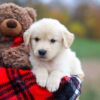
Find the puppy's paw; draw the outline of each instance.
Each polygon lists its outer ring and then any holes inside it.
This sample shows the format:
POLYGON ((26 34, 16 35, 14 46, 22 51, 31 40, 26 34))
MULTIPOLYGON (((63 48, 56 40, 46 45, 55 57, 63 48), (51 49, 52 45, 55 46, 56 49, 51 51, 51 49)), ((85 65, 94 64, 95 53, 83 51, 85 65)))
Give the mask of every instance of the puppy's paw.
POLYGON ((47 88, 50 92, 54 92, 58 90, 60 83, 61 79, 59 77, 55 76, 53 74, 49 76, 46 86, 47 88))
POLYGON ((45 87, 46 85, 47 80, 48 76, 48 73, 46 69, 42 68, 34 70, 34 74, 36 75, 36 80, 37 84, 41 86, 41 87, 45 87))
POLYGON ((39 85, 42 87, 45 87, 46 85, 47 79, 47 75, 40 75, 42 76, 37 76, 36 79, 36 81, 38 84, 39 85))

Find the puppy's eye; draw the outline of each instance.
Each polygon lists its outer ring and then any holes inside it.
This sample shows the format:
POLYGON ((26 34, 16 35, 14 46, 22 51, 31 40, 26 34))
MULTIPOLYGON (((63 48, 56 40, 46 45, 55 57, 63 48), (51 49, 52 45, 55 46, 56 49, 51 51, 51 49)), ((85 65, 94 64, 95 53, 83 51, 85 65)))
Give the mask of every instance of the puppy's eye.
POLYGON ((41 39, 37 37, 33 39, 36 41, 37 42, 41 39))
POLYGON ((50 41, 51 43, 55 43, 57 41, 55 39, 51 39, 50 41))

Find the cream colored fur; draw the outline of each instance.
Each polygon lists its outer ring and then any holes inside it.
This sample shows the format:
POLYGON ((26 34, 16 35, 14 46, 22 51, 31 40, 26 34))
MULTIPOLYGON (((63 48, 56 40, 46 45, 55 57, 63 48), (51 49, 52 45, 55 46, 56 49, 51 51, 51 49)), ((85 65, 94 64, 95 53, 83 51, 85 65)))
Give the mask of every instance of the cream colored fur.
POLYGON ((82 80, 84 76, 84 72, 82 70, 80 61, 76 56, 75 52, 73 52, 70 48, 71 45, 74 39, 74 35, 68 31, 68 29, 58 21, 55 19, 45 18, 38 21, 31 25, 29 29, 24 33, 24 40, 26 45, 29 45, 30 49, 30 58, 29 58, 33 67, 33 72, 36 76, 37 83, 41 86, 43 87, 47 87, 48 90, 52 92, 57 90, 61 81, 61 79, 65 76, 78 75, 81 80, 82 80), (47 51, 47 52, 44 58, 41 58, 38 53, 38 51, 41 49, 43 49, 47 51), (53 44, 51 41, 53 38, 55 41, 53 44), (37 41, 34 39, 38 38, 39 40, 37 41))

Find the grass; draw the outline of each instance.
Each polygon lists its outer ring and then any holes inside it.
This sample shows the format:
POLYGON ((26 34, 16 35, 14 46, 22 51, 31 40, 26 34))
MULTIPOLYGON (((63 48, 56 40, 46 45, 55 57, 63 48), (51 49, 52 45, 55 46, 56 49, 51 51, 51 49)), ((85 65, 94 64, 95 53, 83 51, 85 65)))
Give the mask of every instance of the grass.
POLYGON ((98 86, 92 85, 91 85, 90 81, 89 83, 85 83, 83 87, 85 89, 82 89, 82 93, 80 97, 80 100, 100 100, 100 91, 98 86))
POLYGON ((83 91, 81 97, 80 95, 80 100, 100 100, 100 98, 99 91, 98 91, 94 89, 95 90, 90 89, 86 90, 84 93, 83 91))
POLYGON ((81 58, 100 58, 100 41, 86 39, 80 38, 76 38, 71 48, 72 48, 72 50, 76 51, 77 56, 81 58))

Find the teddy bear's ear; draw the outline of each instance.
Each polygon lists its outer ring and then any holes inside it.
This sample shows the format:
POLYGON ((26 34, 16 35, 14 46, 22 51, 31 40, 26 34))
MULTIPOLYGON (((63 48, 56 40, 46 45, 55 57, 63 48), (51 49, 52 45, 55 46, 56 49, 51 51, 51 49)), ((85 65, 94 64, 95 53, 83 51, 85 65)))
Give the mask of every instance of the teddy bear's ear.
POLYGON ((30 7, 25 7, 25 8, 30 16, 33 20, 34 21, 35 21, 37 16, 36 11, 36 10, 30 7))

